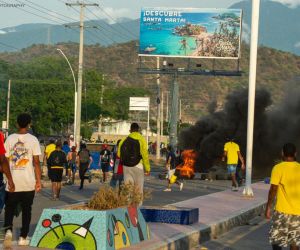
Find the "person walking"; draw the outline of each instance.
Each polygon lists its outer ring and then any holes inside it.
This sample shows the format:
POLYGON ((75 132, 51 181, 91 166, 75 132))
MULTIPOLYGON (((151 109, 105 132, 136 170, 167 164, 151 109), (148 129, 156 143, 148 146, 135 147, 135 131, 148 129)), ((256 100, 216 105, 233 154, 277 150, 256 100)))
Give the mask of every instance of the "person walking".
POLYGON ((60 195, 63 172, 64 167, 67 162, 66 155, 62 149, 62 145, 61 141, 58 140, 56 143, 56 148, 50 155, 50 156, 47 161, 49 168, 48 174, 52 184, 52 200, 56 200, 59 199, 60 195))
POLYGON ((119 145, 121 141, 122 140, 118 140, 113 152, 114 152, 113 156, 114 158, 113 175, 110 182, 110 186, 114 188, 118 185, 119 187, 120 189, 124 181, 123 169, 123 165, 120 159, 117 154, 118 152, 119 145))
POLYGON ((172 191, 171 189, 171 185, 175 183, 179 186, 180 191, 182 191, 183 186, 183 182, 178 181, 178 177, 181 175, 177 172, 179 171, 176 172, 176 156, 173 149, 171 145, 168 145, 167 148, 166 168, 167 171, 168 187, 163 191, 167 192, 172 191))
POLYGON ((8 157, 10 169, 15 186, 15 192, 9 192, 9 188, 7 186, 4 221, 5 234, 4 245, 7 246, 11 245, 12 238, 13 222, 15 211, 20 203, 21 206, 22 216, 22 225, 18 245, 24 246, 29 244, 30 241, 28 237, 29 228, 31 220, 31 213, 35 192, 39 192, 41 189, 41 171, 40 167, 39 156, 41 153, 39 142, 37 138, 29 133, 28 130, 31 123, 31 116, 26 113, 22 113, 17 118, 18 132, 10 135, 6 140, 5 145, 7 159, 8 157))
POLYGON ((225 143, 224 148, 223 160, 224 162, 226 157, 227 159, 227 166, 228 174, 232 175, 231 176, 232 182, 232 191, 238 191, 238 184, 236 178, 236 171, 238 163, 239 158, 240 159, 242 166, 241 164, 241 169, 244 170, 245 168, 244 158, 243 157, 240 151, 239 145, 236 143, 235 143, 233 139, 228 139, 228 142, 225 143))
POLYGON ((101 167, 103 174, 103 182, 105 183, 107 179, 107 173, 109 172, 109 168, 111 159, 111 152, 108 148, 108 146, 107 144, 103 144, 103 148, 100 153, 99 168, 101 162, 101 167))
POLYGON ((55 142, 56 141, 52 138, 49 139, 49 144, 45 147, 44 156, 43 162, 43 166, 47 166, 47 172, 49 176, 49 167, 47 163, 47 161, 51 154, 56 148, 55 142))
POLYGON ((68 166, 68 177, 69 183, 67 184, 74 184, 75 182, 76 167, 76 159, 77 155, 76 148, 77 147, 73 146, 67 156, 68 166))
POLYGON ((296 147, 293 143, 288 143, 283 146, 282 153, 283 161, 273 167, 271 177, 270 184, 271 184, 269 192, 265 215, 267 219, 271 219, 271 209, 276 197, 275 209, 272 217, 272 221, 269 236, 270 243, 272 244, 273 250, 280 250, 284 247, 290 246, 291 250, 300 250, 300 174, 300 164, 296 160, 296 147))
MULTIPOLYGON (((68 141, 64 141, 63 143, 62 150, 65 154, 67 156, 70 151, 71 151, 71 149, 68 144, 68 141)), ((69 184, 70 180, 69 179, 69 165, 66 163, 64 167, 65 167, 65 175, 67 179, 66 183, 69 184)))
MULTIPOLYGON (((91 163, 92 165, 93 160, 90 154, 88 149, 86 148, 86 144, 82 144, 81 146, 81 150, 78 152, 77 163, 79 167, 80 185, 79 190, 82 190, 83 188, 84 181, 86 177, 85 178, 86 173, 90 167, 91 163)), ((89 177, 89 181, 91 182, 90 175, 89 177)))
POLYGON ((118 151, 118 155, 123 164, 124 181, 125 185, 130 183, 136 186, 141 194, 143 194, 144 182, 144 175, 150 175, 150 171, 151 167, 150 166, 146 141, 143 136, 139 132, 140 128, 137 123, 132 123, 130 128, 130 132, 129 136, 123 139, 120 143, 118 151))
POLYGON ((9 192, 13 192, 15 191, 15 187, 10 170, 7 158, 5 156, 6 151, 4 145, 4 136, 0 130, 0 213, 1 213, 4 206, 5 200, 5 185, 3 177, 3 173, 6 175, 9 192))

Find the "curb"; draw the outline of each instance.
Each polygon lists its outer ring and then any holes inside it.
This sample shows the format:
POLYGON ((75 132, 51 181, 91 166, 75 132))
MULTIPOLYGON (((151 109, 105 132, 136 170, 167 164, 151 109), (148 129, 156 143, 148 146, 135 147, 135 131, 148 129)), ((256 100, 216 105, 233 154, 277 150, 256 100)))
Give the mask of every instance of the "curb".
POLYGON ((237 215, 233 215, 225 218, 211 225, 197 224, 193 226, 191 231, 187 233, 181 233, 173 236, 162 242, 151 245, 153 246, 142 248, 145 250, 175 250, 190 249, 197 246, 201 243, 214 239, 223 234, 229 231, 235 227, 240 226, 246 224, 250 220, 259 215, 263 213, 265 208, 266 202, 258 205, 257 204, 244 211, 237 215))

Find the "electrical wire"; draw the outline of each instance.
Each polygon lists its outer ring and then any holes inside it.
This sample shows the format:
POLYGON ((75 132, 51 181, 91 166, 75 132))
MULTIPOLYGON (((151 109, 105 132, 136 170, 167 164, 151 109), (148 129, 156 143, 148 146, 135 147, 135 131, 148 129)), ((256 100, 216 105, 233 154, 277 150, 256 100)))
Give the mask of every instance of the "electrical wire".
MULTIPOLYGON (((101 28, 107 32, 114 32, 116 35, 121 36, 124 38, 126 39, 124 40, 128 40, 128 37, 130 41, 131 39, 131 38, 127 36, 125 36, 118 31, 114 30, 112 26, 110 26, 111 30, 109 30, 106 28, 102 26, 100 26, 101 28)), ((90 10, 88 9, 90 8, 86 8, 88 12, 89 12, 98 19, 102 19, 90 10)), ((117 43, 116 41, 113 42, 117 43)))
POLYGON ((133 33, 123 25, 117 22, 117 20, 115 19, 102 8, 101 8, 99 4, 98 8, 112 20, 118 25, 128 32, 130 34, 131 34, 134 40, 137 39, 136 35, 133 33))
MULTIPOLYGON (((104 36, 106 40, 105 42, 106 44, 108 40, 106 39, 108 39, 114 43, 118 43, 117 42, 110 38, 106 36, 104 36)), ((99 38, 99 40, 103 39, 103 37, 97 36, 99 35, 93 33, 90 31, 87 32, 90 33, 91 33, 95 35, 99 38)), ((70 6, 71 8, 79 14, 80 14, 80 12, 72 6, 70 6)), ((93 21, 87 17, 86 18, 87 20, 98 25, 98 24, 93 21)), ((88 9, 87 6, 86 9, 88 9)), ((108 44, 110 43, 109 41, 108 44)))

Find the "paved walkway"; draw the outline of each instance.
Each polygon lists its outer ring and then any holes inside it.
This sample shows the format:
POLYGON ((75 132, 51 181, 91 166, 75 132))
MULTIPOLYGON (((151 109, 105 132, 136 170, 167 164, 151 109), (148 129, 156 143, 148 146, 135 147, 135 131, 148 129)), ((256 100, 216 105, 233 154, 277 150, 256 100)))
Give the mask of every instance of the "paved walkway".
POLYGON ((240 225, 262 211, 262 206, 266 203, 269 186, 263 183, 257 183, 252 186, 254 191, 255 196, 252 198, 247 198, 242 195, 242 189, 238 192, 233 192, 229 190, 198 197, 188 200, 172 204, 172 205, 184 207, 199 207, 199 222, 190 226, 170 224, 154 223, 149 223, 152 234, 152 239, 130 247, 129 250, 150 249, 189 249, 196 246, 202 241, 208 240, 214 238, 236 226, 240 225))

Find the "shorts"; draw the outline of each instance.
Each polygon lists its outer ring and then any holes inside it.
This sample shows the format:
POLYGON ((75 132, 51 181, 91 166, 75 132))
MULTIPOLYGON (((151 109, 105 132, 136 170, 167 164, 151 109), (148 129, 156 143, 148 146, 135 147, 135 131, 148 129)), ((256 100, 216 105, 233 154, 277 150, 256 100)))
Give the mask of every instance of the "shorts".
POLYGON ((236 172, 237 164, 228 164, 227 167, 228 174, 235 174, 236 172))
POLYGON ((70 163, 69 162, 67 170, 68 169, 72 169, 70 170, 74 173, 76 173, 77 168, 76 170, 76 164, 74 163, 70 163))
POLYGON ((278 245, 284 247, 289 247, 287 246, 293 245, 300 246, 300 215, 292 215, 283 213, 276 211, 275 210, 272 219, 272 223, 269 235, 269 239, 271 244, 274 245, 278 245))
POLYGON ((50 180, 52 181, 50 182, 60 182, 62 181, 63 169, 64 168, 53 168, 55 169, 50 168, 49 171, 48 175, 50 180))
POLYGON ((109 163, 101 163, 101 166, 102 172, 109 172, 109 165, 110 167, 109 163))

